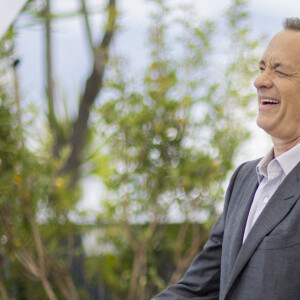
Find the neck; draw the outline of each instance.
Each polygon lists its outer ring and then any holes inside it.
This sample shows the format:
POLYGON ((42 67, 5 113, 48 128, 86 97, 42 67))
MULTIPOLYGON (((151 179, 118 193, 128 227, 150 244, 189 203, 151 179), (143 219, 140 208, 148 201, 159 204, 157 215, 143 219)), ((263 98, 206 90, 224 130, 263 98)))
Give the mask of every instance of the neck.
POLYGON ((274 154, 275 158, 279 156, 290 149, 297 145, 299 142, 300 144, 300 137, 297 137, 299 138, 293 140, 285 141, 272 137, 272 139, 274 146, 274 154))

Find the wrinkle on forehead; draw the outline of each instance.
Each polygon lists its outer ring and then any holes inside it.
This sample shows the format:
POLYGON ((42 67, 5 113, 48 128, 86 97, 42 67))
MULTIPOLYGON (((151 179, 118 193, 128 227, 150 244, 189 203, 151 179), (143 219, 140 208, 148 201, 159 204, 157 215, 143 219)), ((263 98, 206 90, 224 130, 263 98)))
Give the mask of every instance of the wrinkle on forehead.
POLYGON ((273 37, 268 46, 259 64, 267 65, 272 68, 281 67, 287 68, 293 70, 300 68, 300 31, 282 30, 273 37))
MULTIPOLYGON (((287 61, 283 59, 280 59, 274 56, 270 56, 270 57, 265 56, 260 60, 259 65, 262 66, 267 66, 273 69, 281 68, 288 69, 292 70, 295 65, 290 63, 287 61)), ((300 63, 299 61, 299 65, 300 67, 300 63)))

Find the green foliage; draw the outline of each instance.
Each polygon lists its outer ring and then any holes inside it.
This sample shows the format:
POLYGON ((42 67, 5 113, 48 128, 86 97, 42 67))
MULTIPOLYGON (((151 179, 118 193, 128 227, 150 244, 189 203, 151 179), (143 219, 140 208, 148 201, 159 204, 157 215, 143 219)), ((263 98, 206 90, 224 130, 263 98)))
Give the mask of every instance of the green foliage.
POLYGON ((73 229, 67 217, 67 213, 71 210, 73 205, 68 199, 76 199, 62 183, 60 178, 53 176, 55 172, 54 164, 40 151, 38 156, 22 145, 22 137, 18 128, 14 125, 16 117, 12 111, 13 107, 9 109, 2 103, 0 107, 0 154, 1 170, 0 197, 0 215, 1 225, 0 236, 5 242, 0 249, 7 266, 5 280, 10 293, 22 287, 23 293, 18 296, 34 295, 35 299, 46 298, 45 293, 39 284, 29 279, 38 276, 35 272, 30 273, 28 269, 23 277, 27 259, 32 258, 32 267, 36 264, 35 260, 37 255, 36 242, 31 221, 35 220, 37 229, 47 250, 47 256, 54 259, 55 263, 61 267, 66 264, 67 253, 65 247, 61 247, 61 242, 73 229))
MULTIPOLYGON (((43 137, 42 143, 38 143, 33 151, 31 144, 36 134, 31 134, 32 117, 37 121, 36 112, 24 111, 22 116, 26 122, 21 123, 17 102, 12 95, 8 93, 5 84, 0 89, 1 98, 0 103, 0 169, 1 173, 0 190, 0 219, 1 223, 0 234, 0 280, 4 282, 8 294, 13 299, 29 298, 34 299, 45 299, 47 296, 39 280, 39 268, 41 264, 39 260, 39 254, 37 238, 40 238, 47 258, 46 269, 50 278, 54 275, 50 273, 56 270, 55 276, 59 278, 61 271, 69 268, 68 258, 68 243, 65 243, 67 237, 71 237, 75 231, 80 232, 69 220, 68 214, 73 210, 80 196, 80 191, 77 187, 71 190, 67 188, 69 181, 67 176, 57 176, 57 171, 59 164, 55 159, 51 158, 51 150, 48 137, 43 137)), ((6 73, 16 71, 8 64, 11 52, 2 52, 2 65, 6 66, 6 73)), ((62 297, 61 292, 57 288, 56 293, 62 297)), ((12 41, 4 41, 12 46, 12 41)))
POLYGON ((227 26, 224 30, 224 46, 228 42, 229 48, 222 48, 220 54, 214 43, 220 36, 217 32, 217 22, 205 21, 199 24, 194 22, 194 10, 184 7, 181 11, 182 18, 169 24, 166 17, 171 12, 165 1, 155 1, 156 7, 149 35, 151 61, 141 81, 137 90, 126 75, 127 66, 117 58, 106 86, 109 95, 97 111, 99 116, 98 125, 106 144, 100 151, 99 157, 104 157, 110 171, 104 179, 107 190, 106 197, 103 203, 103 213, 98 217, 101 222, 108 222, 109 227, 116 223, 123 224, 112 236, 109 228, 103 230, 101 242, 110 241, 111 249, 117 249, 115 255, 108 253, 100 260, 103 266, 101 278, 119 300, 125 293, 129 299, 143 299, 165 286, 172 274, 183 273, 188 264, 181 268, 179 262, 187 261, 185 256, 201 248, 202 243, 199 238, 197 248, 193 243, 198 237, 199 232, 186 230, 184 224, 211 222, 216 215, 216 205, 223 197, 222 183, 233 166, 237 149, 249 136, 244 123, 248 108, 253 95, 250 89, 252 72, 251 66, 255 58, 253 54, 257 43, 249 38, 249 27, 245 24, 248 18, 244 1, 233 1, 225 18, 227 26), (156 259, 154 253, 164 248, 162 255, 168 256, 168 264, 173 265, 168 271, 159 268, 162 256, 156 259), (168 32, 169 27, 177 28, 179 33, 171 46, 179 51, 170 51, 168 32), (182 222, 182 228, 173 232, 170 222, 182 222), (177 247, 182 247, 180 253, 175 255, 177 247), (226 62, 222 59, 226 52, 226 62), (230 45, 235 42, 234 50, 230 45), (122 280, 116 280, 121 275, 122 280), (124 254, 124 261, 120 260, 124 254))
MULTIPOLYGON (((199 21, 195 9, 187 6, 172 9, 165 0, 155 0, 148 40, 150 61, 143 74, 133 81, 128 74, 128 66, 118 57, 111 60, 99 108, 94 108, 81 158, 73 172, 62 173, 62 167, 72 151, 70 140, 74 126, 70 114, 63 120, 50 115, 50 126, 44 118, 38 131, 33 116, 40 116, 41 112, 23 111, 21 119, 18 103, 4 86, 0 85, 0 167, 2 175, 0 185, 0 220, 3 225, 0 230, 0 271, 9 294, 15 298, 45 299, 49 296, 44 287, 46 280, 59 299, 66 299, 66 287, 71 289, 70 282, 75 281, 81 299, 88 299, 89 288, 83 288, 83 282, 92 287, 105 287, 107 298, 135 300, 147 299, 180 277, 204 243, 217 215, 216 207, 223 197, 223 184, 228 173, 232 169, 238 148, 249 136, 244 124, 249 115, 247 111, 252 100, 252 92, 249 88, 254 69, 256 41, 250 38, 246 1, 233 0, 223 20, 199 21), (75 207, 83 196, 78 181, 82 175, 97 175, 106 186, 102 194, 101 212, 97 217, 96 230, 84 229, 78 223, 83 220, 75 207), (86 237, 88 233, 95 237, 98 252, 86 257, 81 246, 80 236, 86 237), (220 34, 219 22, 224 22, 225 27, 220 34), (83 280, 82 269, 87 274, 83 280), (41 255, 39 240, 43 251, 41 255)), ((7 43, 0 45, 1 56, 9 61, 12 55, 14 30, 7 33, 7 43)), ((32 12, 39 20, 45 21, 46 15, 40 2, 30 1, 32 12)), ((50 19, 64 17, 51 14, 50 19)), ((75 299, 70 292, 68 299, 75 299)), ((68 100, 60 99, 67 105, 68 100)), ((78 13, 66 14, 72 16, 78 13)))
MULTIPOLYGON (((135 254, 126 238, 120 239, 124 231, 119 223, 105 228, 106 234, 101 236, 100 242, 103 248, 98 255, 92 255, 87 258, 87 267, 89 271, 89 276, 99 285, 108 286, 111 294, 117 299, 124 299, 130 292, 130 279, 132 275, 132 266, 135 254)), ((166 225, 165 232, 158 246, 154 249, 150 249, 147 253, 147 272, 146 281, 147 289, 153 293, 160 291, 166 287, 166 283, 172 275, 176 267, 173 261, 177 238, 180 232, 182 224, 173 223, 166 225)), ((193 234, 193 224, 189 224, 187 230, 186 238, 183 240, 184 246, 182 250, 183 252, 187 251, 188 245, 192 242, 193 234)), ((143 235, 148 225, 132 225, 132 231, 134 235, 143 235)), ((202 224, 197 224, 200 234, 204 240, 208 237, 209 227, 202 224)), ((197 249, 199 252, 203 245, 203 241, 197 249)))

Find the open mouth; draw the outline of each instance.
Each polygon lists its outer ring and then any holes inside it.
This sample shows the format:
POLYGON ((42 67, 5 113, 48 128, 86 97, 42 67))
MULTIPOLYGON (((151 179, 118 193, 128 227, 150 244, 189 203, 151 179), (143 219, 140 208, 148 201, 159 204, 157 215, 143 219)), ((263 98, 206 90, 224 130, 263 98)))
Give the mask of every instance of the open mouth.
POLYGON ((278 100, 268 99, 261 99, 261 103, 264 105, 268 105, 269 104, 274 105, 279 104, 279 101, 278 100))

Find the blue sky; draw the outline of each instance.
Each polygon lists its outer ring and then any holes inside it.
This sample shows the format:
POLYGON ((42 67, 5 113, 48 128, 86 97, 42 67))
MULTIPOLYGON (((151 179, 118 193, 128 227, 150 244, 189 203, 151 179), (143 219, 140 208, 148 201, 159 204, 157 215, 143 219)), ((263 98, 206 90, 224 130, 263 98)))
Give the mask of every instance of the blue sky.
MULTIPOLYGON (((54 27, 55 33, 56 46, 54 50, 55 54, 55 70, 59 77, 61 75, 60 81, 64 82, 64 90, 68 93, 77 93, 82 87, 78 85, 81 81, 89 72, 89 50, 85 48, 86 42, 80 18, 74 18, 68 21, 57 21, 54 27)), ((118 2, 120 10, 122 11, 121 22, 124 26, 119 34, 114 46, 122 50, 130 60, 134 60, 135 64, 137 68, 145 64, 146 56, 146 52, 141 50, 145 49, 145 43, 146 31, 149 24, 149 20, 148 16, 151 5, 149 0, 122 0, 118 2)), ((17 39, 17 54, 21 59, 20 72, 21 80, 23 84, 22 88, 23 94, 28 101, 32 99, 36 102, 40 96, 42 89, 40 80, 43 69, 42 63, 43 53, 43 43, 41 31, 39 26, 32 26, 23 28, 18 26, 18 24, 24 24, 24 18, 21 22, 17 23, 17 28, 22 28, 17 39), (28 76, 28 70, 30 70, 30 76, 28 76)), ((249 5, 253 32, 259 36, 265 35, 270 36, 280 30, 282 21, 285 17, 295 16, 300 10, 300 2, 293 0, 277 1, 279 0, 250 0, 249 5)), ((230 2, 229 0, 171 0, 172 5, 176 5, 176 3, 187 3, 192 2, 196 7, 200 18, 219 17, 230 2)), ((74 10, 80 1, 73 0, 55 0, 54 10, 58 11, 65 11, 74 10)), ((102 19, 96 16, 90 18, 93 25, 95 37, 99 36, 102 19)), ((93 7, 99 7, 99 0, 89 0, 93 7)), ((106 0, 101 2, 105 4, 106 0)))
MULTIPOLYGON (((60 92, 77 96, 82 88, 82 80, 90 73, 89 64, 90 59, 80 18, 74 18, 67 21, 59 21, 54 25, 56 46, 54 50, 55 56, 55 71, 59 78, 60 92)), ((16 26, 21 29, 17 41, 17 55, 21 58, 20 71, 23 96, 26 102, 33 102, 38 105, 42 105, 43 84, 41 80, 43 72, 43 42, 40 26, 29 26, 25 27, 17 26, 25 23, 23 18, 16 26)), ((145 40, 147 28, 149 24, 149 13, 151 4, 149 0, 121 0, 117 2, 122 13, 121 17, 122 29, 113 46, 122 50, 130 60, 134 62, 134 67, 138 69, 146 64, 145 40)), ((270 36, 280 30, 282 21, 286 17, 297 16, 300 11, 300 2, 293 0, 280 1, 276 0, 250 0, 249 7, 253 32, 258 36, 270 36)), ((196 7, 199 18, 213 18, 220 17, 230 2, 229 0, 173 0, 169 3, 175 6, 179 3, 193 3, 196 7)), ((76 9, 81 1, 71 0, 55 0, 53 7, 55 11, 63 12, 76 9)), ((90 18, 93 25, 94 37, 99 36, 102 20, 98 15, 90 18)), ((266 146, 262 142, 260 147, 252 151, 251 146, 247 157, 255 157, 265 151, 266 146)), ((102 1, 99 7, 99 0, 90 0, 91 7, 103 8, 107 1, 102 1)), ((260 135, 259 131, 254 126, 253 130, 260 135)))
MULTIPOLYGON (((86 77, 90 71, 89 66, 90 57, 86 45, 85 35, 82 31, 82 25, 79 19, 75 18, 67 22, 61 21, 56 23, 54 27, 55 31, 55 39, 58 43, 54 50, 55 54, 56 70, 61 90, 69 94, 78 94, 81 89, 82 79, 86 77)), ((17 55, 21 60, 19 71, 22 85, 21 90, 26 103, 33 102, 42 107, 43 84, 41 80, 43 72, 43 49, 44 45, 40 26, 20 26, 27 22, 23 19, 18 22, 16 27, 20 29, 16 45, 17 55)), ((137 68, 145 64, 146 54, 140 49, 145 49, 145 35, 149 22, 148 16, 151 5, 148 0, 122 0, 118 2, 122 12, 121 21, 124 25, 114 47, 120 48, 130 59, 134 61, 137 68)), ((250 0, 249 7, 251 18, 250 23, 253 27, 253 33, 258 36, 271 36, 281 29, 282 20, 287 17, 293 17, 299 15, 300 9, 300 1, 292 0, 281 1, 277 0, 250 0)), ((271 143, 262 130, 257 128, 254 121, 249 125, 253 133, 253 138, 241 150, 237 160, 237 164, 247 159, 255 158, 265 154, 271 143)), ((225 0, 171 0, 172 5, 179 3, 194 3, 200 18, 219 17, 231 1, 225 0)), ((64 11, 73 10, 80 1, 70 0, 56 0, 54 7, 56 11, 64 11)), ((98 180, 89 179, 87 186, 92 186, 93 195, 86 195, 89 200, 88 206, 94 206, 98 201, 97 190, 101 189, 98 180)), ((91 16, 95 38, 101 31, 101 24, 104 20, 91 16)), ((90 0, 94 7, 99 7, 99 0, 90 0)), ((101 2, 105 4, 106 0, 101 2)))

